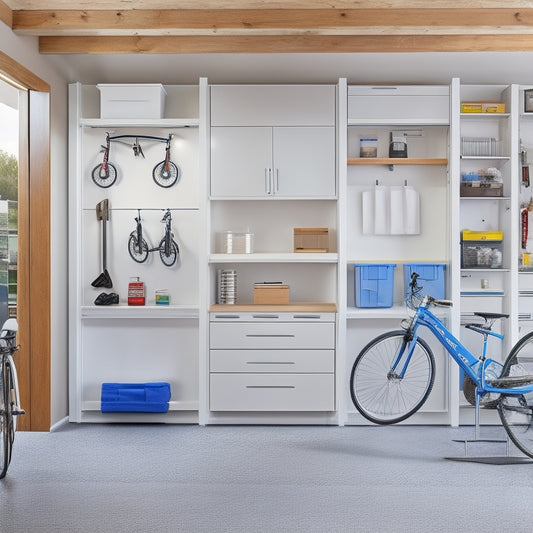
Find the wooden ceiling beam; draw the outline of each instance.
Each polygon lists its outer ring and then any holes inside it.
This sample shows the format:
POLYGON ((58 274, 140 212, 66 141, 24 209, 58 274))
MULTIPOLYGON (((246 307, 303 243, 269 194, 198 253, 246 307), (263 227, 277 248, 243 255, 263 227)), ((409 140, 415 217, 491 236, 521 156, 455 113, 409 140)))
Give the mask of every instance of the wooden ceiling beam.
POLYGON ((13 12, 11 8, 3 2, 0 0, 0 21, 7 25, 7 26, 11 28, 12 27, 13 19, 13 12))
POLYGON ((82 53, 87 54, 161 54, 240 53, 342 53, 375 52, 383 53, 398 52, 449 52, 482 51, 533 51, 533 35, 418 35, 414 36, 370 35, 359 36, 347 35, 327 36, 329 35, 227 36, 116 36, 106 37, 84 36, 60 36, 56 37, 44 36, 39 38, 39 51, 44 54, 82 53))
POLYGON ((56 11, 38 10, 13 12, 13 30, 20 34, 45 35, 123 35, 134 32, 138 35, 189 35, 225 33, 279 31, 286 33, 315 32, 326 34, 341 34, 352 30, 369 35, 375 27, 375 33, 456 34, 475 32, 475 28, 482 28, 483 33, 492 33, 485 28, 493 27, 495 32, 520 33, 533 31, 533 9, 428 9, 269 9, 241 10, 229 9, 207 10, 198 9, 184 10, 131 10, 117 11, 95 10, 68 10, 56 11))

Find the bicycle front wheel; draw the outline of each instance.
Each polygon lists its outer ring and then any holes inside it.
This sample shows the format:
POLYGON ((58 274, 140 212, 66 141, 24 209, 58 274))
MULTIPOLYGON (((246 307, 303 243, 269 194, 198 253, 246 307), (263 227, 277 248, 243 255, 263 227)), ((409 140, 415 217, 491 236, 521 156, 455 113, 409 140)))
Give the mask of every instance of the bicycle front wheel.
MULTIPOLYGON (((526 455, 533 458, 533 393, 523 395, 501 394, 498 406, 498 411, 503 425, 512 442, 526 455)), ((520 339, 512 349, 503 366, 501 377, 512 377, 529 376, 533 375, 533 331, 520 339)), ((523 383, 516 382, 517 386, 530 384, 530 379, 526 378, 523 383)))
POLYGON ((109 162, 105 168, 103 164, 97 165, 92 171, 92 179, 95 184, 102 188, 108 188, 112 186, 115 182, 117 178, 117 173, 116 169, 114 165, 109 162))
POLYGON ((13 387, 13 380, 10 367, 5 363, 0 371, 1 375, 0 384, 1 389, 0 394, 0 432, 1 436, 0 463, 0 479, 5 477, 11 458, 11 453, 13 444, 15 429, 11 406, 11 391, 13 387))
POLYGON ((410 343, 404 331, 392 331, 379 336, 366 345, 355 360, 350 376, 350 392, 354 405, 363 416, 372 422, 379 424, 391 424, 399 422, 411 416, 423 405, 432 390, 435 374, 435 363, 433 354, 426 342, 418 338, 411 357, 403 376, 400 375, 405 365, 408 350, 410 343), (402 355, 394 368, 398 354, 402 355))
POLYGON ((162 161, 154 167, 153 172, 153 178, 156 184, 164 188, 172 187, 180 178, 180 168, 171 161, 170 161, 166 169, 166 162, 162 161))

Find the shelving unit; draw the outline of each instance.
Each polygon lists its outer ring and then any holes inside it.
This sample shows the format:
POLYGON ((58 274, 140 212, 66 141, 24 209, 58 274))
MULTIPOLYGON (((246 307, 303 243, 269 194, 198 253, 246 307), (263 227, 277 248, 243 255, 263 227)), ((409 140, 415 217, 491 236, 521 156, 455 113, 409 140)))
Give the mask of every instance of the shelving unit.
MULTIPOLYGON (((366 423, 355 410, 349 397, 349 379, 351 368, 357 354, 372 338, 388 330, 398 329, 400 321, 409 315, 404 299, 403 263, 444 263, 449 265, 450 259, 448 232, 449 216, 447 205, 449 192, 447 174, 448 164, 449 112, 450 88, 446 86, 397 86, 391 87, 349 86, 348 90, 347 131, 347 165, 346 190, 340 193, 346 196, 345 249, 340 266, 346 273, 346 356, 343 387, 344 424, 366 423), (420 231, 415 234, 376 234, 366 229, 364 192, 373 190, 378 182, 380 186, 402 188, 406 183, 416 191, 420 200, 420 231), (393 306, 389 308, 355 307, 354 264, 396 264, 393 287, 393 306), (407 138, 407 158, 387 158, 389 147, 389 133, 394 130, 404 130, 416 136, 407 138), (375 137, 378 141, 376 158, 359 158, 359 137, 375 137), (379 167, 389 167, 390 172, 379 167)), ((441 347, 433 346, 438 362, 438 373, 436 387, 425 407, 413 420, 431 423, 441 423, 449 418, 447 398, 447 367, 441 347)), ((448 319, 448 313, 443 313, 443 319, 448 319)))
POLYGON ((207 271, 209 323, 206 401, 203 423, 256 423, 263 420, 273 420, 279 423, 307 423, 312 420, 334 424, 336 419, 335 360, 338 271, 336 143, 337 132, 336 87, 332 85, 287 86, 237 85, 210 86, 210 185, 207 271), (325 227, 330 229, 329 253, 294 253, 293 227, 325 227), (289 305, 253 305, 253 285, 263 281, 281 281, 289 286, 289 305), (313 324, 328 331, 327 349, 308 352, 316 358, 319 375, 304 362, 292 361, 306 345, 299 331, 313 331, 313 324), (224 254, 217 249, 218 235, 226 231, 253 233, 253 253, 224 254), (216 305, 216 271, 221 268, 235 270, 237 274, 237 304, 216 305), (235 340, 243 333, 242 345, 234 345, 234 355, 228 358, 220 346, 222 331, 235 329, 235 340), (264 363, 242 368, 236 363, 244 348, 259 354, 264 363), (262 342, 247 342, 249 328, 266 328, 262 342), (318 380, 325 388, 319 401, 313 401, 309 395, 318 380), (266 363, 280 359, 288 363, 275 365, 266 363), (241 391, 242 380, 251 382, 241 391), (298 339, 293 343, 290 339, 296 335, 298 339))
POLYGON ((99 116, 99 92, 96 87, 76 83, 69 87, 70 190, 69 194, 71 235, 69 256, 70 270, 70 420, 77 422, 114 422, 127 421, 187 423, 198 421, 199 303, 198 287, 199 275, 201 210, 199 180, 199 140, 202 121, 199 112, 199 86, 167 86, 167 98, 164 117, 160 119, 106 119, 99 116), (169 189, 160 188, 152 179, 152 168, 165 157, 163 145, 140 139, 145 158, 136 158, 129 148, 120 143, 112 143, 109 160, 117 168, 118 180, 109 188, 98 187, 91 179, 92 169, 103 160, 100 151, 107 130, 119 135, 165 137, 172 133, 171 158, 181 169, 181 179, 169 189), (172 395, 168 414, 100 413, 100 387, 103 382, 141 383, 151 381, 170 382, 172 395), (180 248, 180 259, 172 268, 165 267, 154 255, 141 265, 130 259, 127 248, 128 235, 134 230, 137 212, 140 208, 145 236, 153 245, 163 235, 162 214, 168 207, 172 213, 172 230, 180 248), (101 224, 95 215, 95 206, 103 199, 108 199, 110 212, 107 228, 107 261, 113 288, 93 288, 90 284, 101 270, 101 224), (131 277, 140 277, 146 286, 146 306, 127 306, 127 287, 131 277), (98 306, 93 303, 100 292, 119 293, 120 305, 98 306), (172 302, 167 306, 155 305, 154 289, 167 288, 172 302))

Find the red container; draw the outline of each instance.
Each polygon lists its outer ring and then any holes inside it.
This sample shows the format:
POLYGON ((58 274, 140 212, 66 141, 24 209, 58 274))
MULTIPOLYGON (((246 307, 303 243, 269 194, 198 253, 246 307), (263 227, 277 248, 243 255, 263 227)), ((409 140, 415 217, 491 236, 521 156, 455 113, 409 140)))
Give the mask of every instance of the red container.
POLYGON ((130 281, 128 288, 128 305, 137 306, 141 306, 145 305, 145 289, 144 282, 139 281, 139 278, 135 278, 136 281, 130 281))

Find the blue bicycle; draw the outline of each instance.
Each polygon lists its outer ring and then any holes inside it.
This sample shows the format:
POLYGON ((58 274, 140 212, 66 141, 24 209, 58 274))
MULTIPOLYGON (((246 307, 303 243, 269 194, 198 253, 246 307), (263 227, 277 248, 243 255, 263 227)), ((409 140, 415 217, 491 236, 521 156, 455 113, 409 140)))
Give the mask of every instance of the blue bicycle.
POLYGON ((427 399, 433 387, 435 376, 435 359, 430 347, 417 333, 420 326, 426 326, 465 373, 465 384, 470 383, 474 391, 476 415, 480 406, 497 408, 503 425, 512 442, 526 455, 533 459, 533 332, 522 337, 511 350, 504 365, 485 356, 488 336, 503 337, 491 329, 495 320, 509 316, 501 313, 475 313, 484 320, 483 324, 468 324, 469 328, 484 335, 483 354, 479 357, 474 356, 444 325, 429 309, 430 306, 451 307, 453 302, 446 300, 439 300, 427 295, 419 300, 420 290, 415 282, 419 274, 413 273, 410 285, 409 306, 415 310, 414 315, 402 322, 402 330, 387 332, 377 337, 365 346, 355 360, 350 376, 350 392, 354 405, 365 418, 377 424, 393 424, 406 419, 418 411, 427 399))

